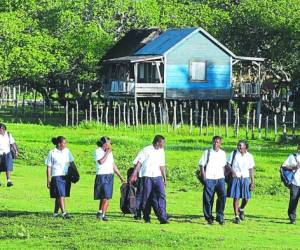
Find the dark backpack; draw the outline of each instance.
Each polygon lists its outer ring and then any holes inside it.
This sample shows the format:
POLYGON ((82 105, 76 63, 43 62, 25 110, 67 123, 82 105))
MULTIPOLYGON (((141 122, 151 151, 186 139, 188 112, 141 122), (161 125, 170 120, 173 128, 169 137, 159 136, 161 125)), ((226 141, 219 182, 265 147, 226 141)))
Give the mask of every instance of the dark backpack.
MULTIPOLYGON (((286 187, 290 187, 294 178, 294 175, 297 170, 288 170, 286 169, 282 166, 281 166, 279 171, 280 173, 281 180, 286 187)), ((295 158, 297 164, 298 164, 297 157, 296 159, 296 154, 293 154, 293 155, 295 158)))
POLYGON ((71 164, 70 165, 68 169, 67 176, 67 178, 73 183, 77 183, 79 181, 80 177, 79 173, 74 163, 73 163, 71 164))
MULTIPOLYGON (((198 168, 195 172, 195 174, 197 178, 200 182, 201 184, 205 185, 205 179, 204 181, 203 177, 201 173, 201 170, 198 168)), ((210 153, 210 149, 208 149, 206 164, 203 166, 205 171, 206 171, 206 167, 209 161, 210 153)))
POLYGON ((135 187, 131 184, 127 183, 123 183, 120 189, 121 193, 120 202, 120 208, 123 214, 134 214, 136 210, 136 191, 135 187))
POLYGON ((236 156, 237 150, 234 150, 233 153, 232 159, 230 165, 230 169, 227 167, 225 167, 224 175, 225 177, 225 181, 227 184, 231 183, 231 182, 233 178, 232 173, 232 169, 231 169, 236 156))

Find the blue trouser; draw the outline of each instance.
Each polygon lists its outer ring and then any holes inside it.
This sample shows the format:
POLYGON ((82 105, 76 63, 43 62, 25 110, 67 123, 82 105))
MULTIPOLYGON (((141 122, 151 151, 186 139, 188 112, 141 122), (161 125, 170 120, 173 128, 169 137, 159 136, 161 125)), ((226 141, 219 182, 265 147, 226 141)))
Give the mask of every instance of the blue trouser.
POLYGON ((139 177, 137 181, 137 185, 136 200, 136 212, 135 216, 141 217, 142 203, 142 197, 143 191, 142 178, 139 177))
POLYGON ((217 220, 221 221, 224 220, 224 212, 226 200, 226 199, 225 181, 223 177, 222 179, 206 179, 205 184, 203 192, 203 210, 205 219, 207 220, 211 219, 212 221, 214 218, 212 215, 212 211, 214 200, 214 194, 216 193, 218 197, 217 200, 216 208, 216 212, 217 220))
POLYGON ((292 220, 296 220, 296 212, 298 203, 300 196, 300 187, 293 184, 292 184, 290 188, 290 198, 288 210, 288 215, 291 221, 292 220))
POLYGON ((142 177, 142 208, 145 221, 150 220, 151 205, 152 206, 156 215, 161 222, 167 221, 166 208, 166 202, 165 189, 163 179, 160 175, 160 177, 142 177))

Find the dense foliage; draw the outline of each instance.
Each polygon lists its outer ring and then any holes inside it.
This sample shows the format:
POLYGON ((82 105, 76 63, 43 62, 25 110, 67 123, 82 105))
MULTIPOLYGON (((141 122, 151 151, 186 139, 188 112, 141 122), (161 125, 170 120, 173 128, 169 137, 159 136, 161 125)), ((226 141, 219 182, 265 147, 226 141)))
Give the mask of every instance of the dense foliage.
POLYGON ((83 106, 93 93, 100 88, 99 73, 99 61, 109 48, 129 30, 133 28, 141 28, 158 27, 162 29, 173 27, 201 26, 226 45, 237 54, 250 56, 263 57, 268 59, 266 64, 268 72, 279 81, 286 81, 296 84, 300 78, 299 56, 300 46, 299 39, 300 23, 299 19, 300 5, 299 0, 204 0, 200 1, 180 0, 79 0, 70 1, 50 0, 1 0, 0 5, 0 83, 5 84, 13 84, 20 83, 33 88, 44 95, 46 100, 57 99, 62 103, 68 99, 78 99, 83 106), (87 86, 84 90, 78 89, 77 85, 83 83, 87 86))

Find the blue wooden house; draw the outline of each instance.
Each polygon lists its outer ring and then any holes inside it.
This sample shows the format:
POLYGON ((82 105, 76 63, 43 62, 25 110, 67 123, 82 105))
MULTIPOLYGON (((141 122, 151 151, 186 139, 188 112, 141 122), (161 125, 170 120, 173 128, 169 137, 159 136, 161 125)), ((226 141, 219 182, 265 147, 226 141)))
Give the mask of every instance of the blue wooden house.
POLYGON ((259 87, 261 83, 260 74, 261 64, 265 59, 259 58, 237 56, 202 28, 184 28, 180 29, 170 29, 163 32, 157 29, 141 30, 134 30, 130 32, 122 39, 107 53, 102 62, 104 75, 103 80, 103 85, 104 97, 108 99, 130 99, 139 100, 143 99, 184 100, 198 100, 205 101, 210 100, 223 101, 227 101, 233 98, 259 98, 259 87), (244 80, 237 76, 241 68, 234 74, 234 66, 245 62, 247 63, 246 71, 250 74, 248 69, 249 65, 255 68, 255 76, 251 75, 248 79, 244 80))

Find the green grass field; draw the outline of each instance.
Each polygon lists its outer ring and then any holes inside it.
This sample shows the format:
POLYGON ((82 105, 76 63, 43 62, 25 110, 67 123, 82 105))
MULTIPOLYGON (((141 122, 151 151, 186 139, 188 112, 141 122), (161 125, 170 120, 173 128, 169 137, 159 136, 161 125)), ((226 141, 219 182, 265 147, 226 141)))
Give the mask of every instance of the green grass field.
MULTIPOLYGON (((98 222, 95 217, 99 202, 93 200, 94 164, 92 158, 96 140, 101 136, 106 135, 112 137, 115 160, 124 176, 136 154, 144 146, 150 143, 155 134, 153 126, 135 131, 131 128, 120 130, 93 125, 82 125, 77 128, 69 128, 22 124, 6 124, 17 141, 22 155, 16 162, 12 178, 14 185, 11 189, 2 184, 0 188, 0 249, 119 249, 156 249, 167 248, 190 249, 299 249, 300 226, 287 224, 288 190, 281 184, 278 169, 289 153, 295 152, 295 145, 276 144, 273 140, 250 140, 250 150, 256 160, 256 189, 246 211, 247 219, 239 225, 232 224, 233 215, 232 200, 228 198, 226 206, 226 223, 223 227, 217 224, 210 226, 206 225, 202 213, 202 188, 193 175, 202 151, 210 145, 212 135, 199 137, 195 130, 193 135, 188 135, 188 128, 162 133, 166 138, 166 158, 168 173, 167 200, 167 212, 171 216, 170 224, 162 225, 152 216, 152 224, 145 224, 141 221, 133 221, 129 215, 123 217, 119 210, 119 180, 115 177, 114 195, 108 212, 109 222, 98 222), (46 187, 46 180, 44 160, 49 149, 53 148, 50 138, 63 134, 68 140, 68 146, 74 156, 81 175, 80 182, 72 186, 71 197, 67 199, 67 209, 72 217, 71 221, 59 218, 52 218, 53 204, 46 187)), ((237 138, 223 138, 223 148, 228 153, 235 148, 237 138)), ((0 177, 1 182, 5 184, 5 177, 3 172, 0 177)), ((160 128, 156 128, 158 134, 160 128)))

